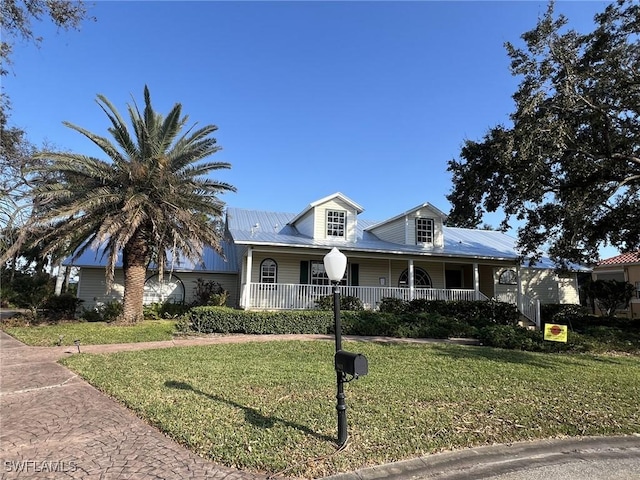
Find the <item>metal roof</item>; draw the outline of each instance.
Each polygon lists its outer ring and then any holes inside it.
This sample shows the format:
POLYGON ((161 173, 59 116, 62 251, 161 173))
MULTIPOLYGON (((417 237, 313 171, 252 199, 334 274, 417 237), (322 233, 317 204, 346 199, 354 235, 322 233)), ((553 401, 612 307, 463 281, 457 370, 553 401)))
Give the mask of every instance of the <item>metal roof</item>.
MULTIPOLYGON (((222 241, 221 246, 224 257, 219 254, 212 248, 208 246, 204 248, 202 262, 196 264, 184 258, 177 258, 172 267, 171 264, 171 256, 168 251, 168 263, 167 268, 177 272, 183 271, 194 271, 224 273, 238 273, 238 267, 237 257, 235 245, 227 241, 222 241)), ((104 246, 99 247, 90 247, 78 258, 72 261, 72 257, 67 258, 62 264, 66 266, 71 265, 78 267, 106 267, 107 257, 104 250, 104 246)), ((122 268, 122 252, 119 252, 116 268, 122 268)), ((153 269, 154 265, 149 268, 153 269)))
MULTIPOLYGON (((296 228, 288 224, 299 215, 291 213, 281 213, 233 208, 227 208, 227 225, 234 242, 238 245, 284 246, 306 248, 330 248, 336 246, 345 251, 420 256, 496 260, 509 260, 516 261, 519 257, 516 247, 516 239, 499 231, 467 229, 443 226, 444 247, 427 249, 421 246, 391 243, 380 239, 368 230, 384 222, 366 220, 358 218, 356 228, 356 242, 328 239, 316 239, 299 233, 296 228)), ((553 262, 549 258, 544 258, 533 267, 540 268, 555 268, 553 262)), ((575 265, 576 270, 584 270, 581 266, 575 265)))

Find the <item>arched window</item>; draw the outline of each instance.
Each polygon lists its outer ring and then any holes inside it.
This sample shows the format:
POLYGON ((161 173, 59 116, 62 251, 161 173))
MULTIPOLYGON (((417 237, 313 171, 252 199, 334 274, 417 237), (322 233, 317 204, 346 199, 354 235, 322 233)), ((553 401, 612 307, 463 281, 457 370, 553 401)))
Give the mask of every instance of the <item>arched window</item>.
MULTIPOLYGON (((419 267, 414 267, 414 287, 419 288, 432 288, 432 283, 430 277, 427 272, 423 269, 419 267)), ((409 287, 409 270, 407 269, 402 272, 399 278, 398 287, 409 287)))
POLYGON ((277 283, 277 263, 272 259, 269 258, 262 261, 260 265, 260 283, 264 283, 273 284, 277 283))
POLYGON ((517 285, 517 275, 514 269, 508 269, 500 273, 499 278, 499 284, 504 285, 517 285))
POLYGON ((159 275, 155 274, 151 276, 146 280, 144 285, 143 302, 145 304, 170 302, 171 303, 182 303, 185 299, 185 290, 183 282, 174 274, 165 273, 161 283, 159 280, 159 275))

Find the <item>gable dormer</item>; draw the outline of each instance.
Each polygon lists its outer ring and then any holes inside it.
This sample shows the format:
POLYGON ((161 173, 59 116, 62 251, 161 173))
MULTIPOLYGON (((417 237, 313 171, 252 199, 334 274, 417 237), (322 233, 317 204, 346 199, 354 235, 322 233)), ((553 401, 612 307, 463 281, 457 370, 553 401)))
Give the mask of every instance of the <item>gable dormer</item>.
POLYGON ((366 230, 372 233, 382 240, 398 244, 419 246, 426 249, 442 248, 444 244, 443 225, 447 217, 444 213, 429 203, 425 203, 390 219, 367 228, 366 230))
POLYGON ((338 192, 309 204, 303 211, 291 220, 289 224, 295 226, 299 233, 317 240, 330 240, 350 242, 356 242, 357 215, 363 211, 362 207, 344 195, 338 192))

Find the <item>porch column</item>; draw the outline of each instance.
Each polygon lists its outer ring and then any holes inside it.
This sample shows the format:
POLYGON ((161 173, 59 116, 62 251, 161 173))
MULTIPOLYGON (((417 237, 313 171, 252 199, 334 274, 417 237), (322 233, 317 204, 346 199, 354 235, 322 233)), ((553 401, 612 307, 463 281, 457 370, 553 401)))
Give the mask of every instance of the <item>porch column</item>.
POLYGON ((517 287, 517 307, 520 312, 524 311, 523 310, 522 297, 522 290, 521 277, 520 264, 519 261, 516 265, 517 287))
POLYGON ((480 299, 479 280, 479 267, 478 263, 473 263, 473 279, 474 283, 475 299, 478 300, 480 299))
POLYGON ((414 299, 414 264, 412 259, 410 259, 408 263, 408 271, 409 293, 409 299, 410 301, 414 299))
POLYGON ((243 286, 242 299, 242 308, 246 309, 250 308, 251 296, 250 288, 251 282, 252 262, 252 258, 253 250, 250 246, 247 251, 247 255, 245 275, 245 282, 243 286))

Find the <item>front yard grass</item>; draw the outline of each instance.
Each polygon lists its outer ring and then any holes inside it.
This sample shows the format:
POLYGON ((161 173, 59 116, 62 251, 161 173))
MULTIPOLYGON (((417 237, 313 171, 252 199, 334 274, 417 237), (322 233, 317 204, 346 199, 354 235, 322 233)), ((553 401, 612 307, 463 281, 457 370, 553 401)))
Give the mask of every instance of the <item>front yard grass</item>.
POLYGON ((24 343, 31 346, 38 346, 73 345, 75 340, 79 340, 82 345, 126 343, 145 342, 171 340, 176 329, 176 320, 154 320, 152 321, 144 321, 132 326, 125 326, 110 324, 103 322, 64 322, 48 325, 35 325, 23 327, 16 327, 2 326, 4 331, 24 343))
POLYGON ((180 443, 219 464, 255 471, 312 478, 446 450, 539 438, 640 433, 640 357, 624 356, 558 355, 441 344, 421 345, 346 343, 345 349, 364 353, 369 359, 369 375, 346 385, 350 441, 346 450, 335 453, 336 417, 332 342, 272 342, 186 347, 99 355, 75 354, 62 362, 180 443))

